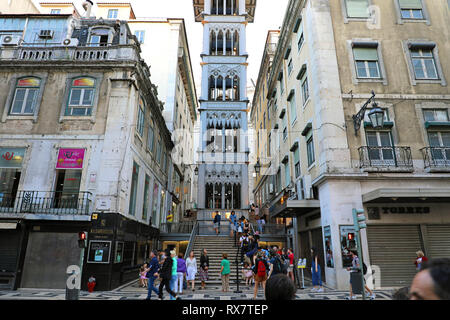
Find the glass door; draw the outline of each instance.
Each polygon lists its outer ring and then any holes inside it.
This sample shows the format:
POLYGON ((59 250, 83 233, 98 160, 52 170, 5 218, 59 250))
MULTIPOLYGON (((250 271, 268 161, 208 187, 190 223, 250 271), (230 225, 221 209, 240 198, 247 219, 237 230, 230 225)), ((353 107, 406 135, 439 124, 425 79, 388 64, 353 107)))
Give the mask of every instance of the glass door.
POLYGON ((15 200, 17 195, 20 178, 21 174, 20 170, 14 169, 0 169, 0 208, 10 208, 14 207, 15 200))
POLYGON ((57 170, 54 203, 54 208, 71 208, 76 209, 78 204, 78 199, 80 190, 81 176, 81 170, 57 170))
POLYGON ((393 148, 392 143, 391 133, 387 131, 368 131, 366 134, 368 149, 368 154, 370 162, 374 165, 395 165, 395 157, 393 148))
POLYGON ((450 164, 450 132, 428 132, 429 141, 431 149, 431 153, 434 161, 438 164, 450 164))

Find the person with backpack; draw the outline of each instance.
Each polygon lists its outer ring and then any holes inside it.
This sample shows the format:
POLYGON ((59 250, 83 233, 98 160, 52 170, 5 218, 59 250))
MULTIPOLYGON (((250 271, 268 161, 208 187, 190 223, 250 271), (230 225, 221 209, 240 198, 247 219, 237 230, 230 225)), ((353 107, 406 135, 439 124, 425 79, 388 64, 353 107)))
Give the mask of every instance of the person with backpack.
MULTIPOLYGON (((361 272, 361 270, 360 261, 356 252, 354 251, 350 251, 350 252, 352 259, 352 267, 346 269, 352 273, 355 272, 361 272)), ((375 293, 371 291, 365 283, 364 282, 365 291, 366 289, 369 293, 365 296, 368 297, 372 300, 376 299, 375 293)), ((350 274, 350 293, 349 297, 345 298, 348 300, 352 300, 356 298, 357 297, 353 295, 352 282, 352 278, 350 274)), ((362 269, 364 276, 367 272, 367 268, 363 261, 363 265, 362 269)))
POLYGON ((247 250, 248 252, 249 244, 249 239, 247 235, 248 234, 244 234, 240 237, 239 242, 240 240, 241 254, 241 264, 243 264, 244 260, 244 254, 246 257, 247 250))
POLYGON ((268 278, 267 274, 267 270, 269 270, 269 267, 266 261, 263 257, 263 256, 262 252, 259 252, 254 258, 254 264, 253 269, 255 286, 254 289, 254 301, 257 297, 257 295, 259 286, 263 286, 263 290, 265 293, 265 288, 266 282, 268 278))
POLYGON ((272 251, 271 253, 271 257, 269 261, 270 269, 268 277, 269 279, 272 275, 281 274, 282 272, 282 263, 281 259, 279 255, 276 251, 272 251))
POLYGON ((321 268, 318 259, 318 253, 315 247, 311 248, 311 266, 312 280, 313 288, 310 292, 323 292, 324 290, 322 285, 321 274, 321 268))

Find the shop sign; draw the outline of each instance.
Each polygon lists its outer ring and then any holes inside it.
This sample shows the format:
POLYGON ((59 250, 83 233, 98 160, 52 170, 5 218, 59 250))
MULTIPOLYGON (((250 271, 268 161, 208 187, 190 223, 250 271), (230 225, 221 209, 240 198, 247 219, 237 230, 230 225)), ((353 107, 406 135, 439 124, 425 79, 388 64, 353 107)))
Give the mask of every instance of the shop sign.
POLYGON ((0 168, 21 168, 22 166, 23 160, 25 153, 25 148, 0 148, 0 168))
POLYGON ((83 162, 85 153, 85 149, 65 149, 65 148, 59 150, 58 158, 56 168, 59 169, 82 169, 83 167, 83 162))
POLYGON ((376 220, 381 218, 379 213, 388 214, 395 214, 393 215, 400 214, 428 214, 432 213, 430 207, 416 207, 410 206, 404 207, 401 206, 397 207, 371 207, 367 208, 369 216, 369 220, 370 219, 376 220))
POLYGON ((91 240, 89 244, 88 261, 86 262, 91 263, 109 263, 110 259, 111 245, 111 241, 95 241, 91 240))

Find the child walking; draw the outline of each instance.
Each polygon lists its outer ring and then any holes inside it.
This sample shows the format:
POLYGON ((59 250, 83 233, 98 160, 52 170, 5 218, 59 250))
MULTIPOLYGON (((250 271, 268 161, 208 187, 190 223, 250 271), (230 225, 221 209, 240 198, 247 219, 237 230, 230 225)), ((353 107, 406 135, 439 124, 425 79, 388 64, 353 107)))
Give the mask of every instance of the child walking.
POLYGON ((140 280, 139 278, 140 287, 145 287, 145 289, 148 285, 148 282, 147 273, 149 270, 149 268, 147 268, 147 264, 145 263, 141 266, 140 271, 140 280))
POLYGON ((244 277, 246 280, 246 285, 248 286, 252 285, 253 279, 253 274, 252 270, 247 262, 244 263, 243 272, 244 277))
POLYGON ((220 273, 221 271, 222 285, 222 292, 228 292, 229 290, 229 285, 230 267, 230 263, 228 259, 228 255, 225 253, 222 255, 223 259, 221 262, 221 268, 220 273))

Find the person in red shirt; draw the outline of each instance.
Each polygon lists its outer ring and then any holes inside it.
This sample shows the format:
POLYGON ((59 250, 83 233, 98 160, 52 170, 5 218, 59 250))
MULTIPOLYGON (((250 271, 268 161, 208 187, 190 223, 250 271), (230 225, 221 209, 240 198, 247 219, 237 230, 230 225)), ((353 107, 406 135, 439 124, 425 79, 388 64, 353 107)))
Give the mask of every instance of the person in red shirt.
POLYGON ((416 269, 418 271, 420 271, 423 263, 427 261, 428 261, 428 259, 424 254, 422 250, 420 250, 416 252, 416 255, 417 257, 415 261, 416 269))
POLYGON ((293 272, 294 264, 294 256, 292 248, 289 248, 288 250, 289 266, 288 271, 288 275, 294 283, 294 276, 293 272))

